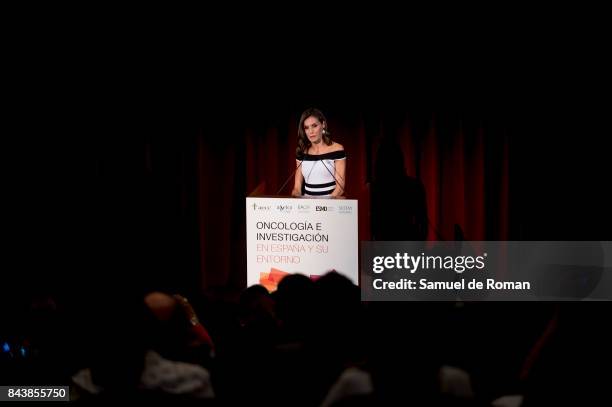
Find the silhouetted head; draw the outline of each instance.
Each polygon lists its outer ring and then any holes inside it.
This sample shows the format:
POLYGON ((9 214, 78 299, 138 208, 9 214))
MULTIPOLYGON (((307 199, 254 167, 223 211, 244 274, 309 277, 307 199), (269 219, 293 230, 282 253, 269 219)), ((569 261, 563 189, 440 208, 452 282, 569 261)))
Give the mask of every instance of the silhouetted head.
POLYGON ((335 271, 330 271, 324 275, 315 282, 317 298, 325 303, 341 306, 360 304, 360 289, 348 278, 335 271))
POLYGON ((145 296, 144 301, 147 310, 148 318, 146 318, 147 324, 147 337, 149 346, 166 358, 174 360, 183 360, 193 336, 192 330, 192 326, 187 314, 174 297, 162 292, 154 292, 145 296))
POLYGON ((330 271, 316 281, 315 286, 318 311, 317 313, 319 322, 324 325, 327 325, 326 332, 330 332, 330 330, 345 329, 347 324, 349 325, 355 322, 358 317, 361 307, 361 293, 358 287, 351 280, 335 271, 330 271))
POLYGON ((241 326, 246 327, 273 324, 275 320, 274 300, 271 295, 265 287, 261 285, 254 285, 249 287, 241 294, 239 302, 239 315, 241 326))
POLYGON ((170 320, 177 307, 177 303, 174 297, 164 293, 160 292, 153 292, 147 295, 146 295, 144 300, 146 305, 156 319, 160 321, 166 321, 170 320))
POLYGON ((277 314, 279 319, 285 327, 302 331, 309 328, 309 323, 313 310, 313 306, 315 298, 314 288, 314 284, 309 278, 304 275, 298 274, 292 274, 285 277, 281 280, 275 293, 277 314))

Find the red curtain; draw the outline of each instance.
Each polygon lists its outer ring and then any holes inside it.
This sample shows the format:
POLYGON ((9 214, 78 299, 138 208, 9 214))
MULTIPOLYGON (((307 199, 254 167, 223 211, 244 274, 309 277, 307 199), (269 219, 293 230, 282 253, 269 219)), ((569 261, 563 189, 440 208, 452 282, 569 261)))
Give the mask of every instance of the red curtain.
MULTIPOLYGON (((406 174, 421 180, 425 189, 429 226, 428 240, 454 240, 458 225, 466 240, 507 240, 509 236, 510 187, 509 146, 509 130, 478 115, 463 116, 436 112, 421 113, 401 112, 350 112, 328 109, 326 113, 333 139, 344 145, 347 155, 347 197, 359 199, 359 240, 370 240, 370 203, 369 186, 374 176, 373 172, 377 149, 383 139, 392 138, 398 142, 403 153, 406 174)), ((264 186, 262 194, 289 196, 293 185, 292 173, 295 169, 295 149, 299 111, 271 114, 269 118, 257 114, 223 129, 230 133, 225 140, 211 139, 204 130, 197 135, 198 155, 197 161, 199 245, 201 258, 200 267, 203 288, 220 287, 242 287, 246 279, 244 198, 260 186, 264 186)))

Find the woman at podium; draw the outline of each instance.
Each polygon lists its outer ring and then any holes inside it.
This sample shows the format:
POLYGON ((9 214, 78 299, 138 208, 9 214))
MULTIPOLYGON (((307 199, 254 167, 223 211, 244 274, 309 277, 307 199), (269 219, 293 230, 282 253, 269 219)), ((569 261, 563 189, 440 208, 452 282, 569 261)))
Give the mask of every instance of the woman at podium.
POLYGON ((296 168, 294 186, 291 196, 314 198, 340 198, 344 197, 345 184, 346 154, 343 146, 331 139, 326 118, 320 110, 311 108, 303 112, 299 121, 296 154, 296 168))

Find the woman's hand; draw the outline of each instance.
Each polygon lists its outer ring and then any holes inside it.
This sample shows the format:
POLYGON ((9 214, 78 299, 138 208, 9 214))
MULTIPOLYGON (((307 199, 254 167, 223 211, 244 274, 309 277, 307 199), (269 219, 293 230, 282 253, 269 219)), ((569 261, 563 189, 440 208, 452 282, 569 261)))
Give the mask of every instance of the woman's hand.
POLYGON ((301 196, 301 191, 295 189, 293 190, 292 191, 291 196, 294 197, 301 197, 302 195, 301 196))

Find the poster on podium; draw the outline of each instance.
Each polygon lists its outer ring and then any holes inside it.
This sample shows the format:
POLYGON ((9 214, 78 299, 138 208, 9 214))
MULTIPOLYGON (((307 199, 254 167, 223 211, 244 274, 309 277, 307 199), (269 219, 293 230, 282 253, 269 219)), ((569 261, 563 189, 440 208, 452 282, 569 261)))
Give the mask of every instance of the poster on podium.
POLYGON ((271 197, 246 197, 247 285, 261 284, 271 291, 275 291, 280 280, 286 275, 296 273, 303 274, 314 280, 328 272, 333 270, 349 278, 353 283, 358 284, 358 201, 349 199, 310 199, 271 197))

